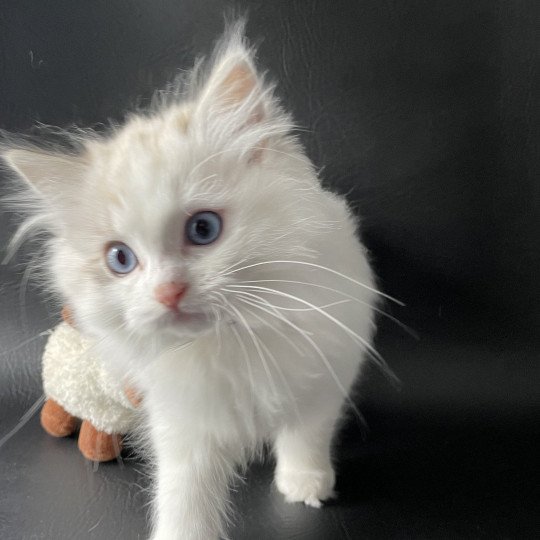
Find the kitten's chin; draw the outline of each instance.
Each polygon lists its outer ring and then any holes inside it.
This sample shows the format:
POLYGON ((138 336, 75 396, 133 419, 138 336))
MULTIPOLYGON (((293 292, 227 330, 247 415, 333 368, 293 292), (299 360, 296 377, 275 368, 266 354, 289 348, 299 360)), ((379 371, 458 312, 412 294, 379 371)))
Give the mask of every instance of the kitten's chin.
POLYGON ((146 323, 142 329, 143 334, 153 335, 159 333, 177 337, 193 337, 207 332, 214 327, 214 322, 209 315, 201 312, 170 311, 150 322, 146 323))
POLYGON ((170 311, 172 312, 166 315, 163 327, 166 330, 175 335, 183 336, 187 335, 192 336, 206 332, 214 326, 214 322, 207 314, 201 313, 192 313, 180 311, 176 312, 170 311))

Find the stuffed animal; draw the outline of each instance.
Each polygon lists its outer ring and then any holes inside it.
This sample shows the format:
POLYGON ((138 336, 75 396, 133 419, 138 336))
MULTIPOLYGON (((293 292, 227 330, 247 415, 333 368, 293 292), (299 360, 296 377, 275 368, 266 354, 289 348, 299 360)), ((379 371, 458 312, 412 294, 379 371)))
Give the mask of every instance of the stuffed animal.
POLYGON ((64 321, 57 326, 49 337, 43 354, 42 365, 43 384, 46 400, 41 412, 41 425, 51 436, 62 437, 74 434, 81 419, 78 443, 81 453, 89 460, 100 462, 115 459, 121 453, 123 435, 133 430, 138 421, 136 409, 140 398, 131 390, 126 388, 109 373, 105 370, 99 357, 94 353, 91 341, 84 338, 72 324, 69 310, 64 307, 63 314, 64 321))

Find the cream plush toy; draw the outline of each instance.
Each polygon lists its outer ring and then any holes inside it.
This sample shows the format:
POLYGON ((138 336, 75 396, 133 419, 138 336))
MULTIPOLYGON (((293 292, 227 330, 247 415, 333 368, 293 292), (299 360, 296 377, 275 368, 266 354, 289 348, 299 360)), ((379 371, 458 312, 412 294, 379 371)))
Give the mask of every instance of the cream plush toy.
POLYGON ((91 342, 86 339, 72 326, 69 311, 64 307, 63 314, 64 321, 57 326, 49 337, 43 354, 42 365, 43 383, 46 401, 41 412, 41 424, 48 433, 56 437, 65 437, 75 432, 80 419, 82 421, 79 434, 78 445, 81 452, 87 459, 100 462, 115 459, 120 454, 123 435, 133 430, 138 420, 136 409, 140 398, 131 390, 126 388, 105 370, 100 359, 93 352, 91 342))

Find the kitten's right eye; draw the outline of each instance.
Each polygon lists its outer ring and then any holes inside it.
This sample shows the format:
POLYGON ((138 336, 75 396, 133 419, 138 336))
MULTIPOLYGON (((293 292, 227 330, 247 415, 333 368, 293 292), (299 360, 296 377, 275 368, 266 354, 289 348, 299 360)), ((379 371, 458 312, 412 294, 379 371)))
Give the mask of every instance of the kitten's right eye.
POLYGON ((106 253, 106 262, 110 270, 116 274, 124 275, 133 271, 136 267, 138 263, 137 259, 133 251, 126 244, 119 242, 115 242, 108 245, 106 253))

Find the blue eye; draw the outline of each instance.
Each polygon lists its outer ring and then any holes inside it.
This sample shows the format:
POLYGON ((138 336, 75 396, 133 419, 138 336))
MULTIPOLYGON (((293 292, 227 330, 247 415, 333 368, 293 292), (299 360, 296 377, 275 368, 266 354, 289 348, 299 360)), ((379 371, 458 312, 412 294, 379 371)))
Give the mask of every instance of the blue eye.
POLYGON ((221 217, 217 213, 210 211, 203 211, 197 213, 190 217, 186 224, 186 237, 192 244, 199 245, 205 245, 216 241, 220 234, 222 227, 222 222, 221 217))
POLYGON ((108 266, 111 271, 117 274, 128 274, 134 270, 138 263, 137 259, 133 251, 125 244, 118 242, 109 244, 106 253, 106 261, 108 266))

